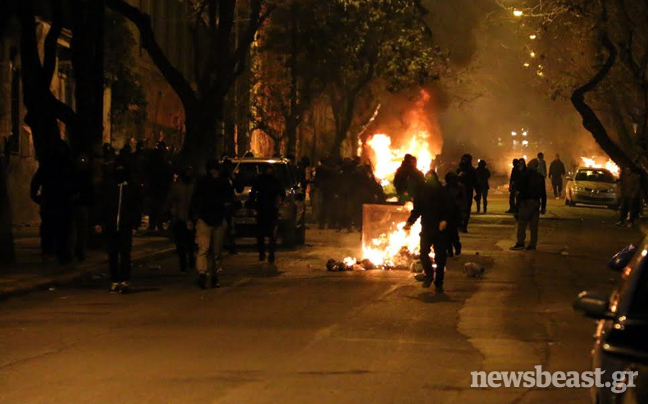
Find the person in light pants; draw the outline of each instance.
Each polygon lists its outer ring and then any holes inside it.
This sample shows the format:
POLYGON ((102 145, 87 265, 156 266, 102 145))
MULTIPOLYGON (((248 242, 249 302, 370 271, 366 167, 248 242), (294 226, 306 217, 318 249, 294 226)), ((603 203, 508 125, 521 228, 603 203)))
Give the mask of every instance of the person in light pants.
POLYGON ((213 160, 207 163, 206 167, 207 175, 201 179, 196 186, 194 195, 192 199, 192 216, 196 232, 196 241, 198 245, 198 250, 196 262, 196 267, 198 274, 198 286, 204 289, 210 284, 214 287, 219 287, 217 274, 222 264, 222 252, 227 232, 227 226, 226 215, 234 200, 234 191, 227 177, 221 171, 217 161, 213 160))

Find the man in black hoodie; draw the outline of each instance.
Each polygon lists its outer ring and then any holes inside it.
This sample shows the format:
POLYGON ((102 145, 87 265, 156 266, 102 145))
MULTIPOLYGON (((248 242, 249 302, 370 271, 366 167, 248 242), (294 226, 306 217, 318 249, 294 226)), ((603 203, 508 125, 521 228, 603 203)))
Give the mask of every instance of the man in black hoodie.
POLYGON ((192 212, 191 216, 195 224, 196 238, 198 249, 196 264, 198 275, 198 287, 205 289, 208 285, 208 277, 211 277, 211 287, 219 287, 217 274, 222 264, 222 252, 227 232, 227 226, 226 215, 234 200, 234 191, 227 177, 222 174, 219 163, 215 160, 210 160, 206 165, 207 174, 196 185, 192 201, 192 212))
POLYGON ((535 250, 537 245, 539 221, 540 215, 546 213, 546 196, 545 179, 538 171, 539 162, 536 158, 528 162, 528 166, 521 165, 522 169, 519 179, 518 193, 518 203, 519 205, 517 229, 517 243, 510 250, 523 250, 525 247, 526 231, 527 227, 530 227, 531 240, 526 250, 535 250))
POLYGON ((423 288, 429 288, 434 280, 436 292, 443 293, 444 271, 447 260, 446 241, 445 233, 452 210, 446 190, 442 186, 433 171, 426 175, 426 182, 419 188, 414 199, 414 207, 404 229, 408 231, 420 216, 422 228, 420 235, 420 255, 421 263, 425 272, 425 278, 423 282, 423 288), (433 271, 433 265, 430 257, 431 247, 434 247, 436 271, 433 271))
POLYGON ((125 293, 129 291, 129 283, 131 275, 131 255, 133 236, 141 221, 141 201, 139 185, 131 183, 125 162, 118 158, 115 162, 113 173, 105 179, 102 185, 99 202, 101 206, 99 220, 95 227, 95 231, 105 235, 108 246, 108 250, 111 279, 110 293, 125 293))
POLYGON ((474 192, 477 185, 477 173, 472 164, 473 158, 471 154, 464 154, 461 159, 457 173, 459 177, 459 181, 464 187, 467 206, 467 215, 464 216, 461 228, 462 232, 467 233, 473 201, 474 192))
POLYGON ((256 178, 250 193, 249 200, 249 207, 256 211, 257 225, 257 244, 259 255, 259 261, 263 262, 266 258, 265 247, 265 238, 269 237, 269 251, 268 262, 273 265, 275 261, 276 241, 278 228, 279 214, 279 209, 286 196, 284 187, 274 174, 274 168, 270 163, 262 167, 263 172, 256 178))

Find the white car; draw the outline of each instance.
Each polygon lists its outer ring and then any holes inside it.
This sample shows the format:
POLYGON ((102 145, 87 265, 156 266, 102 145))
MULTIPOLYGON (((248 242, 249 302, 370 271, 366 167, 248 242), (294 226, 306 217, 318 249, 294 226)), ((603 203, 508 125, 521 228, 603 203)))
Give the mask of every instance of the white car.
POLYGON ((605 206, 613 209, 617 209, 619 205, 619 192, 618 181, 609 170, 602 168, 578 168, 572 178, 567 176, 565 203, 569 206, 575 206, 579 204, 605 206))

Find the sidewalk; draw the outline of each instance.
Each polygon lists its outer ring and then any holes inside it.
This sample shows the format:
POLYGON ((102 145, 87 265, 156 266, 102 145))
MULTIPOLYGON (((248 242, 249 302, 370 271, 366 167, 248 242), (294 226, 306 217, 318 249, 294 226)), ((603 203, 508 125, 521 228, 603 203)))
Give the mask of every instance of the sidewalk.
MULTIPOLYGON (((16 263, 10 268, 0 269, 0 300, 13 296, 70 283, 89 277, 98 276, 104 273, 108 273, 107 258, 105 250, 88 250, 86 262, 76 263, 64 266, 59 265, 57 261, 42 262, 38 232, 38 226, 24 226, 14 229, 14 234, 16 250, 16 263)), ((137 235, 134 239, 132 258, 134 262, 171 253, 174 249, 172 242, 166 237, 137 235)))

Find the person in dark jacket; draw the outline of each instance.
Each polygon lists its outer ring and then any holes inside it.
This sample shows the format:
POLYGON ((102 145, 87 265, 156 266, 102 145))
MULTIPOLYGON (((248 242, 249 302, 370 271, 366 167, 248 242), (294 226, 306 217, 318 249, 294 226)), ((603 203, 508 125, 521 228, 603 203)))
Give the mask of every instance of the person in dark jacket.
POLYGON ((477 213, 480 213, 481 203, 483 200, 483 213, 487 213, 488 199, 489 185, 489 181, 491 174, 487 167, 487 164, 485 160, 480 160, 477 167, 476 172, 477 182, 475 199, 477 206, 477 213))
POLYGON ((565 166, 560 159, 560 157, 557 153, 554 160, 551 164, 549 170, 549 177, 551 180, 554 196, 558 200, 562 194, 563 182, 563 176, 565 176, 566 172, 565 166))
POLYGON ((257 246, 259 254, 259 261, 264 262, 266 258, 265 237, 269 238, 268 253, 268 262, 273 265, 275 261, 276 241, 278 228, 279 214, 279 209, 286 196, 284 187, 274 174, 274 167, 269 164, 264 166, 262 174, 256 178, 250 193, 249 201, 250 207, 256 211, 257 225, 257 246))
POLYGON ((126 293, 130 290, 131 266, 131 256, 133 237, 141 221, 141 199, 139 187, 135 184, 131 183, 126 164, 118 158, 115 161, 113 173, 104 180, 101 188, 99 201, 101 205, 99 221, 95 226, 96 233, 103 233, 107 240, 111 282, 110 293, 126 293))
POLYGON ((464 217, 461 230, 466 234, 468 231, 468 227, 473 200, 474 192, 477 185, 477 176, 476 171, 472 164, 473 159, 471 154, 464 154, 461 159, 457 173, 459 176, 460 183, 464 186, 466 199, 468 207, 468 214, 464 217))
POLYGON ((632 227, 639 216, 641 209, 641 175, 630 167, 624 167, 621 173, 620 180, 620 191, 621 195, 620 202, 620 217, 617 225, 621 226, 625 225, 627 219, 632 227))
POLYGON ((519 159, 512 159, 512 167, 510 176, 509 181, 509 210, 504 213, 513 213, 513 214, 517 213, 516 192, 516 182, 518 178, 519 174, 519 159))
POLYGON ((169 199, 168 203, 175 245, 179 260, 180 272, 186 272, 190 268, 195 268, 195 232, 194 225, 190 218, 191 199, 194 191, 194 171, 192 166, 186 166, 182 170, 176 182, 173 183, 169 194, 169 199))
POLYGON ((198 247, 196 266, 198 273, 198 286, 204 289, 208 286, 219 287, 218 274, 222 266, 222 255, 227 229, 226 215, 234 200, 234 191, 228 179, 222 175, 219 163, 215 160, 209 160, 206 165, 206 175, 196 184, 192 202, 191 217, 195 224, 196 236, 198 247))
POLYGON ((449 199, 445 190, 441 185, 435 175, 428 175, 425 181, 417 191, 414 201, 414 207, 404 229, 409 231, 412 225, 420 218, 422 229, 420 236, 420 255, 421 263, 425 272, 425 278, 423 282, 423 288, 429 288, 434 281, 436 292, 443 293, 444 273, 447 259, 446 250, 446 238, 445 231, 448 225, 449 215, 451 211, 449 199), (429 255, 433 246, 437 271, 433 271, 433 264, 429 255))
POLYGON ((331 157, 327 156, 322 160, 321 164, 317 167, 315 177, 315 186, 318 190, 319 198, 322 202, 320 206, 319 225, 319 229, 323 229, 328 225, 329 229, 337 225, 337 214, 335 211, 335 204, 332 202, 336 199, 337 181, 339 177, 339 169, 335 164, 331 157))
POLYGON ((526 230, 530 226, 530 242, 526 249, 529 250, 535 250, 537 246, 538 238, 539 217, 546 212, 546 197, 545 178, 537 171, 539 163, 537 159, 533 159, 521 171, 518 189, 518 201, 519 205, 517 223, 517 242, 510 250, 521 250, 525 248, 526 230))
POLYGON ((417 158, 409 154, 406 154, 401 165, 396 171, 393 183, 400 202, 406 202, 411 201, 415 198, 415 194, 420 186, 424 183, 425 179, 424 175, 417 167, 417 158))
POLYGON ((447 251, 449 257, 460 256, 462 245, 460 241, 459 231, 463 221, 463 217, 466 213, 467 207, 464 187, 460 185, 458 175, 454 172, 448 172, 445 177, 445 188, 450 201, 448 218, 447 239, 447 251))

